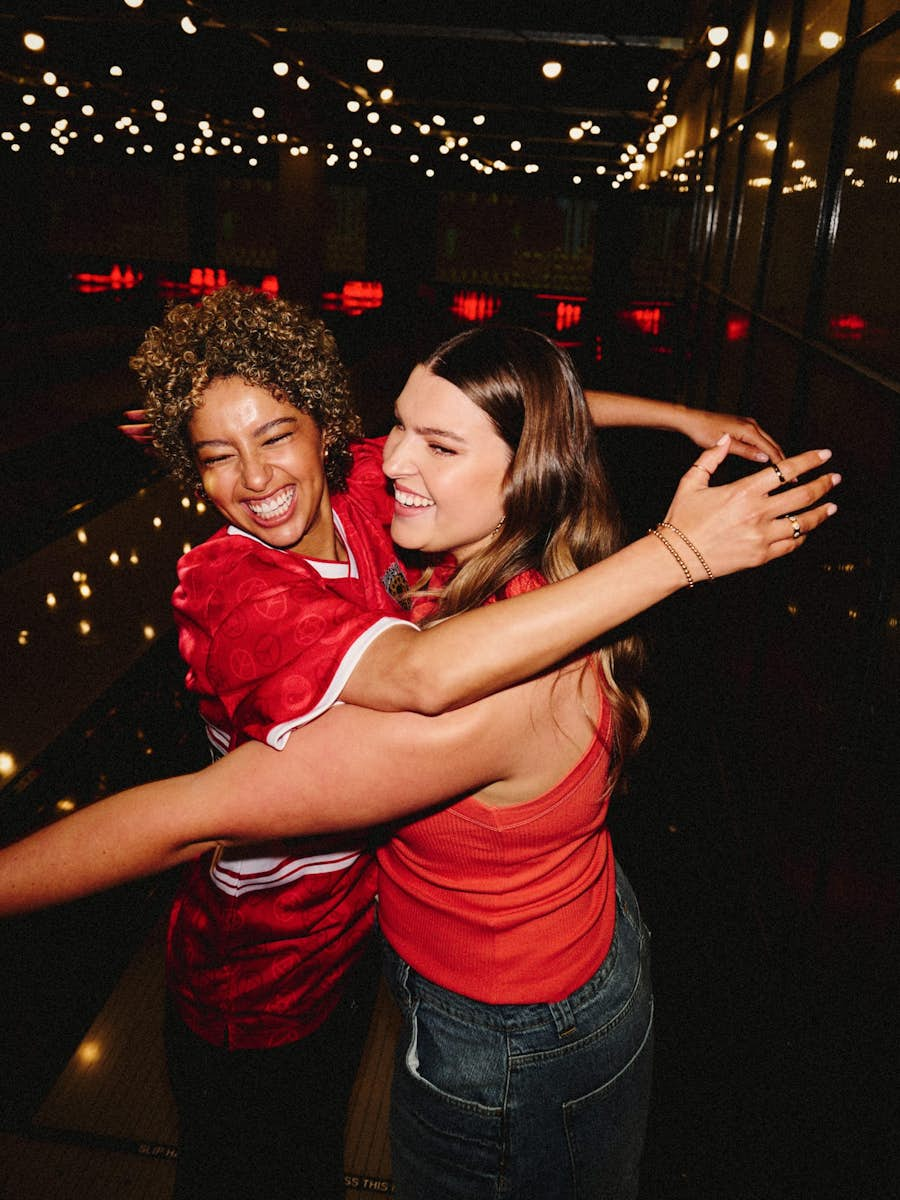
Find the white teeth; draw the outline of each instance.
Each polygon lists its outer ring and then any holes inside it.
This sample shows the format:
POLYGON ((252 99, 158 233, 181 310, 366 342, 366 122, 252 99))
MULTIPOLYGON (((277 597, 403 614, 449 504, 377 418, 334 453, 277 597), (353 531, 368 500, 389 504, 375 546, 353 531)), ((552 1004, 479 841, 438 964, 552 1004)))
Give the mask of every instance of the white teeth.
POLYGON ((293 498, 294 491, 293 487, 287 487, 272 496, 260 501, 246 501, 247 505, 256 516, 265 519, 277 518, 285 513, 289 508, 293 498))
POLYGON ((397 502, 406 507, 417 507, 421 508, 434 506, 434 502, 421 496, 406 492, 395 491, 395 498, 397 502))

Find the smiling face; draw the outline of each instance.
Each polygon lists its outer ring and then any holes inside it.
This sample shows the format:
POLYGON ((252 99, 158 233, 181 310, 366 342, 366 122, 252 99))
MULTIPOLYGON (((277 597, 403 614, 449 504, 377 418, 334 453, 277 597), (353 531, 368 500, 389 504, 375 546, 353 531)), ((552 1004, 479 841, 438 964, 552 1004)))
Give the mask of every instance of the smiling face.
POLYGON ((203 403, 190 418, 189 431, 193 454, 204 490, 221 514, 231 523, 273 547, 316 558, 333 559, 339 557, 324 470, 324 450, 321 432, 312 418, 263 388, 249 385, 238 377, 216 378, 203 392, 203 403))
POLYGON ((413 371, 396 404, 396 422, 384 450, 384 471, 394 484, 395 503, 391 531, 394 542, 405 548, 434 553, 449 551, 462 563, 488 545, 503 515, 503 483, 512 452, 497 433, 491 419, 456 386, 418 365, 413 371))

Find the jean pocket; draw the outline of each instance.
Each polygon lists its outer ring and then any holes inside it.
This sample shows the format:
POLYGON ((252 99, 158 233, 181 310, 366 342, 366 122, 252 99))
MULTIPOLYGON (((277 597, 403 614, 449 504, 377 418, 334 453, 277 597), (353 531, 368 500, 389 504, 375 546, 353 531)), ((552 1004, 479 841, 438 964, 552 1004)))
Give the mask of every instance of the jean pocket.
POLYGON ((505 1040, 499 1032, 471 1026, 434 1006, 416 999, 407 1014, 405 1043, 400 1048, 405 1073, 433 1093, 452 1105, 486 1115, 500 1115, 506 1089, 507 1059, 505 1040))

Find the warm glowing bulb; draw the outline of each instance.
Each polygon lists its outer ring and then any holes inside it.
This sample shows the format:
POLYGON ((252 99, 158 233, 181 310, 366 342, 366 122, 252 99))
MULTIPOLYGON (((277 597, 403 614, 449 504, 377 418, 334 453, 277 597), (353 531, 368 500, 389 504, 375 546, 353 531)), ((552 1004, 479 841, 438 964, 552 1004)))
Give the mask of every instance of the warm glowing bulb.
POLYGON ((77 1059, 84 1065, 90 1065, 98 1061, 101 1056, 101 1045, 96 1041, 84 1041, 77 1050, 77 1059))
POLYGON ((273 72, 277 75, 275 76, 283 77, 287 75, 289 71, 289 64, 285 61, 278 61, 273 64, 273 72))
POLYGON ((659 87, 660 81, 657 77, 653 77, 648 80, 646 85, 648 91, 652 93, 656 91, 659 87))
POLYGON ((842 39, 840 35, 834 31, 824 31, 819 37, 819 43, 823 49, 829 50, 834 49, 841 43, 842 39))
POLYGON ((667 128, 673 128, 677 123, 678 119, 676 115, 672 114, 667 114, 662 117, 662 124, 667 128))
POLYGON ((568 134, 569 138, 574 141, 577 141, 583 138, 584 134, 584 130, 579 126, 574 126, 569 129, 568 134))
POLYGON ((45 39, 41 34, 34 32, 26 32, 23 37, 23 43, 28 50, 35 52, 39 52, 45 50, 45 39))
POLYGON ((716 46, 720 46, 728 39, 729 32, 726 26, 714 26, 709 29, 707 36, 711 45, 716 46))
POLYGON ((194 35, 197 31, 197 27, 188 15, 186 15, 181 19, 180 26, 183 32, 189 35, 194 35))
POLYGON ((542 73, 544 77, 550 80, 558 78, 562 72, 562 65, 559 61, 553 60, 549 60, 542 65, 542 73))
POLYGON ((8 778, 15 774, 17 770, 17 765, 15 757, 9 751, 0 751, 0 776, 8 778))
POLYGON ((713 50, 709 55, 706 61, 706 66, 710 69, 714 69, 721 63, 721 56, 718 51, 713 50))
POLYGON ((367 69, 373 74, 382 72, 384 66, 384 61, 379 58, 372 57, 367 60, 367 69))

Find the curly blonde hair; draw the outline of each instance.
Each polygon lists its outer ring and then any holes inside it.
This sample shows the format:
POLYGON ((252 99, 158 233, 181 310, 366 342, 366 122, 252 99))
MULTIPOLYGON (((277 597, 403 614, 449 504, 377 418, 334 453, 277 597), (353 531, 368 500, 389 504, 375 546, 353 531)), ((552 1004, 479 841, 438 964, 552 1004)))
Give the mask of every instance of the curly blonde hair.
POLYGON ((145 407, 155 446, 176 478, 190 488, 200 484, 187 426, 194 411, 203 404, 204 391, 214 379, 236 377, 253 386, 260 387, 312 417, 321 431, 328 451, 324 472, 332 491, 344 490, 351 462, 349 441, 362 435, 361 421, 351 405, 349 384, 330 330, 301 306, 271 295, 231 284, 197 303, 181 303, 170 308, 159 326, 150 327, 130 364, 139 377, 145 393, 145 407))

